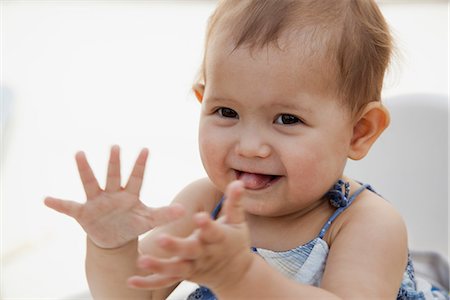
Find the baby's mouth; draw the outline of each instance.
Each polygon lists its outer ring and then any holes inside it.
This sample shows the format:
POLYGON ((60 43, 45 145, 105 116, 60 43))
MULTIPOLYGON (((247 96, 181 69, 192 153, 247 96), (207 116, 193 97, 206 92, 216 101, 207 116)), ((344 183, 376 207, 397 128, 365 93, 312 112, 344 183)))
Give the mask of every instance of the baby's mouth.
POLYGON ((251 173, 235 170, 236 175, 237 179, 243 182, 246 189, 255 190, 260 190, 268 187, 274 184, 281 176, 275 175, 263 174, 255 173, 251 173))

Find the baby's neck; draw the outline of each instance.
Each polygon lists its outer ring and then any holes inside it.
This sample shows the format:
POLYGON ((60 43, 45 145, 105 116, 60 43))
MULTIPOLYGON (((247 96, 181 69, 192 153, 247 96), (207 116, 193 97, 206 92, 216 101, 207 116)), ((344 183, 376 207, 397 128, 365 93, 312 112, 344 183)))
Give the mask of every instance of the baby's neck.
POLYGON ((326 220, 331 216, 335 209, 329 203, 328 199, 325 197, 314 203, 304 210, 280 217, 266 217, 251 215, 247 215, 247 222, 249 226, 252 243, 252 246, 277 251, 283 251, 291 249, 308 242, 316 237, 326 220))

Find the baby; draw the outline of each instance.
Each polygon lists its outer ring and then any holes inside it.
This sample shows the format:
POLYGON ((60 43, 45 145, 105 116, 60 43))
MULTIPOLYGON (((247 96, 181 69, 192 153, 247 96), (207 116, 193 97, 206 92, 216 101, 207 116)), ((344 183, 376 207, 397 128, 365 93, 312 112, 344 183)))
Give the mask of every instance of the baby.
POLYGON ((244 0, 221 0, 209 22, 203 64, 194 91, 202 107, 199 130, 199 145, 202 161, 208 177, 194 182, 181 191, 170 206, 157 209, 147 207, 138 199, 148 153, 145 148, 139 155, 127 185, 121 186, 119 146, 112 146, 105 189, 100 188, 83 152, 77 153, 76 160, 87 197, 85 204, 48 197, 45 202, 49 207, 75 218, 87 233, 86 271, 92 295, 100 299, 165 299, 182 280, 189 280, 201 285, 188 299, 394 299, 446 299, 449 295, 416 278, 408 252, 406 229, 403 220, 393 207, 370 187, 345 176, 344 169, 348 158, 356 160, 363 158, 389 123, 389 113, 380 101, 384 75, 391 56, 392 42, 388 27, 375 1, 369 0, 244 0), (143 239, 138 240, 139 235, 150 231, 143 239))

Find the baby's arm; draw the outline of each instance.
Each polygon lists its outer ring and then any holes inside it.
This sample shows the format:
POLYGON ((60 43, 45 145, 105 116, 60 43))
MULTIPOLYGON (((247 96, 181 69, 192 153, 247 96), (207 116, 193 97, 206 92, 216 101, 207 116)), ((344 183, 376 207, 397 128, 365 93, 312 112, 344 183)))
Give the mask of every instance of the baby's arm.
POLYGON ((360 298, 395 299, 399 290, 407 262, 408 254, 406 227, 402 218, 390 203, 369 191, 365 191, 340 218, 336 219, 337 230, 331 233, 333 241, 330 250, 324 275, 321 286, 326 289, 330 290, 344 298, 360 298))
MULTIPOLYGON (((181 217, 185 211, 180 205, 174 205, 157 209, 146 207, 139 198, 148 151, 144 149, 139 156, 126 186, 121 188, 119 151, 119 147, 113 147, 111 151, 106 186, 104 190, 100 188, 84 154, 80 152, 76 156, 77 165, 86 194, 88 200, 84 204, 49 197, 45 199, 45 204, 49 207, 76 219, 87 233, 87 247, 86 266, 87 276, 92 295, 96 298, 149 299, 151 295, 149 291, 131 289, 126 286, 126 279, 138 271, 136 264, 138 253, 138 236, 157 226, 170 222, 181 217)), ((184 217, 190 222, 190 218, 184 217)))

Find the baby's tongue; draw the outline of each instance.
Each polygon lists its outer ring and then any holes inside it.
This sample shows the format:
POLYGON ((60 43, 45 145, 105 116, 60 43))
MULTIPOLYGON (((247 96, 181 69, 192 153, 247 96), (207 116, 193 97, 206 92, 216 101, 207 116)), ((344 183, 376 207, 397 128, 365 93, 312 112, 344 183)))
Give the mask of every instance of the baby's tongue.
POLYGON ((272 177, 272 176, 268 175, 249 173, 242 172, 239 177, 238 179, 244 182, 245 189, 246 188, 255 190, 264 188, 271 181, 272 177))

